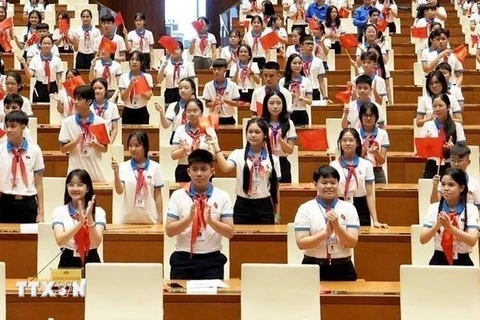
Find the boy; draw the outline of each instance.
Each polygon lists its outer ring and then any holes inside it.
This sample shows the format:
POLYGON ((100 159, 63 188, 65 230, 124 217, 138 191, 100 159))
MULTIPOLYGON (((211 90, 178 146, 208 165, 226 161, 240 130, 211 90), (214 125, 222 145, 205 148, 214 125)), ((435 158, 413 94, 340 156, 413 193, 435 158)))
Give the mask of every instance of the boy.
POLYGON ((464 97, 460 88, 458 86, 450 84, 450 80, 452 73, 452 69, 451 67, 448 63, 444 62, 439 63, 435 69, 436 70, 440 70, 444 75, 447 82, 448 88, 448 94, 449 94, 457 100, 460 106, 463 113, 464 103, 464 97))
POLYGON ((116 34, 115 33, 114 23, 115 19, 109 12, 100 18, 101 28, 102 26, 103 35, 97 38, 95 44, 96 52, 96 56, 97 54, 103 37, 105 37, 117 44, 116 45, 116 52, 111 58, 119 62, 126 61, 126 46, 124 38, 116 34))
POLYGON ((78 86, 74 91, 74 101, 76 113, 64 119, 63 119, 59 135, 60 151, 63 153, 69 153, 68 172, 74 169, 83 169, 88 171, 91 177, 94 182, 106 182, 102 169, 102 153, 108 152, 108 146, 97 142, 90 130, 90 125, 102 124, 106 121, 89 110, 90 106, 93 102, 95 98, 95 94, 93 88, 89 85, 78 86))
POLYGON ((379 116, 377 124, 380 128, 383 128, 385 123, 385 118, 383 114, 381 106, 375 102, 371 101, 370 97, 372 92, 372 80, 369 76, 365 75, 359 75, 355 81, 357 99, 351 102, 349 106, 344 109, 342 120, 342 129, 349 127, 357 129, 361 128, 361 122, 359 118, 359 112, 361 105, 365 102, 371 102, 377 105, 379 112, 379 116))
MULTIPOLYGON (((3 101, 3 108, 4 116, 8 114, 13 111, 18 111, 20 110, 24 112, 28 115, 26 111, 22 109, 24 100, 21 95, 15 94, 8 94, 3 101)), ((33 142, 29 128, 26 126, 23 132, 23 137, 29 142, 33 142)), ((2 122, 0 125, 0 130, 6 131, 6 123, 2 122)), ((3 135, 0 139, 0 144, 7 141, 7 136, 3 135)))
MULTIPOLYGON (((454 145, 450 152, 450 167, 461 170, 465 173, 467 177, 468 187, 468 194, 467 198, 468 202, 480 207, 480 183, 472 177, 468 175, 467 168, 472 160, 469 159, 471 152, 470 148, 464 143, 460 142, 454 145)), ((442 187, 439 183, 441 177, 439 175, 435 175, 433 178, 431 197, 430 201, 433 203, 438 202, 441 198, 442 187)))
POLYGON ((263 71, 263 81, 264 85, 254 90, 250 106, 250 110, 253 117, 261 117, 262 115, 257 113, 257 104, 263 105, 263 101, 267 93, 267 92, 271 92, 276 90, 281 92, 285 97, 287 105, 287 110, 290 114, 293 111, 292 106, 292 96, 290 92, 285 88, 279 85, 279 76, 280 66, 277 62, 269 61, 265 63, 263 71))
POLYGON ((224 125, 232 125, 237 123, 234 118, 235 108, 238 104, 237 102, 240 96, 237 84, 229 79, 228 80, 225 76, 228 63, 225 59, 217 59, 212 63, 214 78, 215 79, 205 84, 203 94, 203 98, 211 111, 217 113, 219 116, 219 124, 224 125))
POLYGON ((188 157, 188 173, 191 178, 191 182, 181 189, 176 190, 170 198, 167 211, 166 234, 170 237, 177 236, 175 250, 170 259, 171 265, 170 279, 224 279, 224 265, 228 260, 221 252, 222 246, 222 237, 232 238, 234 232, 233 219, 233 212, 229 196, 226 192, 216 188, 209 182, 214 173, 212 154, 208 150, 196 149, 188 157))
POLYGON ((363 75, 369 76, 372 80, 372 89, 370 97, 373 100, 378 104, 382 104, 383 100, 387 96, 386 85, 385 81, 382 77, 377 75, 376 72, 375 67, 377 64, 378 57, 376 53, 371 51, 367 51, 360 54, 360 59, 363 71, 363 75))
POLYGON ((5 120, 5 129, 8 141, 0 146, 0 157, 2 165, 2 169, 0 172, 0 223, 32 223, 44 221, 43 196, 43 178, 44 162, 42 152, 38 145, 28 141, 23 137, 23 133, 28 123, 28 116, 22 111, 17 110, 7 113, 5 120))
POLYGON ((92 58, 89 74, 89 81, 92 81, 96 78, 104 78, 108 84, 108 88, 106 96, 107 100, 108 99, 112 98, 112 101, 115 101, 118 94, 117 90, 120 76, 122 75, 122 68, 119 62, 112 60, 111 55, 104 50, 100 48, 99 57, 92 58), (114 96, 115 92, 117 94, 114 96))
MULTIPOLYGON (((442 23, 442 21, 436 18, 436 11, 437 9, 435 5, 428 3, 426 4, 422 4, 421 7, 425 8, 424 11, 424 17, 417 20, 415 23, 414 27, 419 28, 427 27, 427 35, 429 35, 432 31, 432 29, 434 22, 438 22, 442 23)), ((428 48, 428 39, 423 39, 421 40, 422 48, 428 48)), ((416 10, 420 10, 421 8, 420 7, 416 10)))
POLYGON ((305 35, 300 39, 300 43, 302 47, 302 57, 303 69, 305 76, 309 79, 312 84, 313 93, 312 94, 312 99, 315 100, 322 100, 320 99, 328 100, 324 93, 326 92, 325 83, 323 79, 325 76, 325 71, 322 60, 314 55, 315 43, 313 37, 310 35, 305 35))
POLYGON ((202 23, 202 26, 200 30, 197 30, 197 36, 192 39, 190 43, 189 53, 193 56, 193 62, 195 71, 202 69, 210 69, 212 62, 215 58, 216 47, 217 41, 214 35, 208 32, 208 28, 210 27, 210 21, 205 17, 201 17, 196 20, 202 23))
MULTIPOLYGON (((41 49, 40 48, 40 40, 38 43, 33 45, 28 48, 27 53, 27 63, 29 64, 32 57, 36 55, 40 54, 41 49)), ((39 23, 36 28, 36 31, 38 35, 39 39, 42 39, 44 36, 49 34, 49 25, 46 23, 39 23)), ((54 55, 60 57, 59 51, 57 45, 54 44, 52 47, 51 52, 54 55)))
POLYGON ((363 0, 363 4, 354 11, 353 20, 353 24, 357 27, 358 39, 359 43, 363 42, 362 39, 364 31, 365 26, 367 23, 369 19, 369 15, 371 6, 371 0, 363 0))

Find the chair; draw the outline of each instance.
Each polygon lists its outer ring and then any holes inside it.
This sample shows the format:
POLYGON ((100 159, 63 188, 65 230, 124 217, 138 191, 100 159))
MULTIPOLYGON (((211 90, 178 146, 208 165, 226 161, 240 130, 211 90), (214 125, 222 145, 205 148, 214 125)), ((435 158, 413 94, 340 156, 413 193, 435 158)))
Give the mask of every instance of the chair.
POLYGON ((119 145, 123 145, 123 133, 122 120, 120 117, 117 121, 117 134, 114 141, 113 140, 112 144, 119 145))
POLYGON ((455 267, 447 266, 422 266, 402 265, 400 268, 400 297, 401 319, 406 320, 434 319, 439 320, 455 319, 470 320, 475 320, 480 319, 480 291, 478 285, 480 281, 480 270, 475 267, 467 267, 459 266, 455 267))
POLYGON ((35 87, 36 80, 33 76, 31 79, 30 77, 29 99, 32 103, 33 101, 33 94, 35 87))
POLYGON ((56 242, 54 234, 51 223, 45 222, 38 224, 38 230, 37 253, 37 267, 38 279, 51 279, 51 269, 57 269, 60 259, 60 248, 56 242), (40 271, 44 268, 46 269, 41 272, 40 271))
POLYGON ((292 183, 299 183, 299 155, 298 146, 294 146, 294 149, 292 154, 288 156, 288 159, 291 165, 291 169, 292 183))
POLYGON ((0 262, 0 320, 6 320, 6 266, 4 262, 0 262))
POLYGON ((148 112, 150 116, 149 119, 149 125, 159 126, 160 125, 161 127, 160 120, 160 112, 156 110, 155 106, 155 102, 161 105, 165 105, 165 100, 164 96, 152 96, 150 100, 148 101, 147 106, 148 112))
POLYGON ((419 224, 423 226, 423 222, 424 218, 428 211, 428 209, 430 205, 430 197, 432 189, 433 184, 433 180, 431 179, 419 179, 418 182, 418 200, 419 224))
POLYGON ((176 181, 175 178, 175 170, 177 165, 177 161, 172 160, 171 155, 171 146, 160 146, 160 163, 162 168, 162 172, 164 176, 164 178, 170 181, 176 181))
POLYGON ((241 320, 258 320, 271 319, 280 320, 303 319, 316 320, 321 318, 320 308, 319 279, 319 265, 313 265, 260 264, 252 264, 244 263, 242 266, 241 315, 241 320))
POLYGON ((471 152, 470 158, 471 162, 469 166, 467 167, 467 171, 468 175, 478 181, 480 178, 480 165, 479 156, 480 158, 479 151, 479 146, 477 145, 469 145, 468 147, 470 148, 471 152))
POLYGON ((341 123, 343 119, 337 118, 327 118, 326 121, 326 128, 327 140, 328 148, 327 153, 330 154, 336 155, 338 153, 337 142, 340 133, 342 129, 341 123))
POLYGON ((130 72, 130 70, 129 61, 123 61, 121 62, 120 62, 122 73, 126 73, 130 72))
POLYGON ((107 182, 112 182, 114 179, 114 175, 113 170, 111 166, 111 161, 112 157, 116 160, 118 164, 122 163, 124 160, 124 149, 123 145, 114 145, 110 144, 109 146, 108 144, 108 152, 103 154, 102 155, 102 170, 107 182))
POLYGON ((230 197, 230 198, 232 205, 235 203, 236 199, 236 191, 235 193, 236 185, 236 178, 224 178, 214 177, 212 180, 212 184, 216 187, 226 192, 227 192, 230 197))
POLYGON ((301 265, 304 255, 303 251, 299 249, 296 240, 295 230, 295 226, 294 223, 288 223, 287 228, 288 226, 287 233, 287 264, 301 265))
POLYGON ((306 106, 306 111, 308 116, 309 122, 308 120, 308 125, 311 126, 312 124, 312 105, 306 105, 305 108, 306 106))
POLYGON ((38 124, 38 119, 35 117, 29 117, 29 123, 28 128, 30 131, 31 136, 32 140, 35 144, 37 144, 38 138, 38 128, 37 130, 38 124))
POLYGON ((172 134, 172 129, 171 125, 169 128, 163 128, 162 124, 159 124, 159 141, 160 147, 171 147, 170 143, 170 139, 172 134))
POLYGON ((57 101, 54 99, 50 99, 49 110, 49 124, 52 125, 57 125, 61 124, 62 120, 62 116, 61 115, 57 110, 57 101))
POLYGON ((52 222, 52 216, 54 209, 58 207, 63 205, 63 196, 65 189, 65 183, 66 177, 43 177, 43 189, 49 192, 44 192, 44 218, 45 222, 52 222))
POLYGON ((425 244, 420 244, 420 234, 423 229, 423 225, 411 225, 411 255, 412 265, 429 265, 429 262, 432 257, 434 250, 434 242, 433 237, 429 242, 425 244))
POLYGON ((336 65, 335 50, 330 49, 327 56, 328 66, 330 71, 336 71, 336 65))
POLYGON ((66 75, 67 71, 69 68, 68 62, 66 61, 62 61, 62 67, 64 72, 62 74, 62 81, 63 83, 66 79, 66 75))
POLYGON ((414 62, 413 66, 414 76, 414 85, 417 86, 424 86, 425 80, 425 74, 423 70, 421 62, 414 62))
POLYGON ((163 287, 162 264, 156 263, 108 263, 98 264, 92 263, 86 265, 86 281, 89 285, 86 287, 85 306, 85 320, 93 320, 102 319, 106 320, 133 319, 154 320, 163 319, 163 287), (125 303, 125 297, 135 297, 135 303, 125 303))
POLYGON ((422 127, 418 127, 416 124, 416 118, 414 118, 413 121, 413 129, 414 147, 414 153, 416 154, 415 138, 417 138, 421 137, 421 135, 422 127))

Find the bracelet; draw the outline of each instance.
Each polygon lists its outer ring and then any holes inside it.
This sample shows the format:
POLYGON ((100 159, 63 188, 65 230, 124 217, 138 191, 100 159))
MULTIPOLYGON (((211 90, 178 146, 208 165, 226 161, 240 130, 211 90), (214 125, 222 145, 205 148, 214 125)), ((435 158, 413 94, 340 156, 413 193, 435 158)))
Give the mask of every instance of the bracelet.
POLYGON ((281 215, 279 213, 275 213, 274 215, 275 221, 280 221, 281 219, 281 215))
POLYGON ((95 227, 96 223, 95 222, 91 224, 87 224, 87 227, 95 227))

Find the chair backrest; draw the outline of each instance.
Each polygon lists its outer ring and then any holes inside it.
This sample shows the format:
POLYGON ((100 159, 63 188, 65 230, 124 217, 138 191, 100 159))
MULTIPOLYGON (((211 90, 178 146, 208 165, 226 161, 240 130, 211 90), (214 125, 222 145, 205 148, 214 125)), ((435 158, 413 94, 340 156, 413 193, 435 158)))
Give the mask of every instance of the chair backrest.
POLYGON ((327 152, 330 154, 336 154, 339 152, 337 146, 337 141, 340 133, 342 129, 341 122, 343 121, 339 118, 327 118, 326 121, 326 132, 327 136, 328 150, 327 152))
POLYGON ((119 145, 123 145, 123 133, 122 120, 120 117, 117 121, 117 134, 114 141, 113 140, 112 144, 119 145))
POLYGON ((45 222, 51 222, 53 212, 55 208, 63 205, 63 196, 65 189, 65 183, 66 177, 43 177, 43 189, 49 192, 44 192, 44 218, 45 222))
POLYGON ((164 176, 165 179, 171 181, 176 181, 175 178, 175 171, 177 164, 177 162, 171 158, 171 146, 160 146, 160 163, 162 168, 162 172, 164 176))
POLYGON ((252 264, 244 263, 242 266, 241 315, 241 320, 262 320, 266 319, 285 320, 297 319, 314 320, 321 319, 320 307, 319 280, 319 265, 313 265, 261 264, 252 264))
POLYGON ((308 116, 308 125, 312 126, 312 105, 308 104, 309 105, 305 105, 307 114, 308 116))
POLYGON ((303 251, 299 249, 296 240, 294 223, 288 223, 287 228, 288 226, 287 233, 287 264, 301 265, 304 256, 303 251))
POLYGON ((39 223, 38 226, 37 254, 37 274, 41 269, 46 268, 42 272, 38 274, 38 279, 51 279, 51 269, 57 269, 60 259, 60 248, 57 244, 55 238, 51 223, 44 223, 39 223))
POLYGON ((28 128, 30 132, 32 140, 35 144, 37 144, 38 138, 38 119, 35 117, 29 117, 29 121, 28 128))
POLYGON ((6 320, 6 266, 4 262, 0 262, 0 320, 6 320))
POLYGON ((57 111, 57 102, 55 99, 51 99, 50 101, 49 110, 49 124, 52 125, 57 125, 61 124, 62 118, 61 114, 57 111))
POLYGON ((150 116, 149 119, 149 123, 150 125, 161 126, 160 121, 160 112, 155 109, 155 103, 157 103, 161 105, 165 105, 165 100, 164 96, 152 96, 150 100, 148 101, 147 106, 148 111, 150 116))
POLYGON ((109 145, 108 146, 108 150, 106 153, 102 154, 102 166, 101 168, 105 177, 107 182, 111 182, 114 180, 114 176, 113 171, 111 166, 112 158, 112 157, 116 160, 118 164, 122 163, 124 160, 124 146, 120 144, 120 145, 111 144, 109 145))
POLYGON ((411 257, 412 265, 429 265, 429 262, 434 252, 434 242, 433 237, 429 242, 425 244, 420 244, 420 235, 423 229, 423 225, 411 225, 411 257))
POLYGON ((251 118, 243 118, 242 121, 242 140, 243 148, 245 147, 247 142, 246 133, 246 126, 248 122, 251 118))
POLYGON ((336 69, 336 65, 335 50, 331 49, 330 49, 328 53, 327 58, 328 63, 329 71, 335 71, 336 69))
POLYGON ((480 180, 480 163, 479 156, 480 158, 479 151, 479 146, 477 145, 469 145, 470 150, 471 150, 470 158, 471 164, 467 167, 467 171, 468 175, 478 181, 480 180))
POLYGON ((33 101, 33 94, 35 87, 36 80, 33 76, 31 79, 30 77, 29 97, 29 99, 32 103, 33 101))
POLYGON ((293 153, 288 156, 288 159, 291 165, 291 169, 292 183, 299 183, 299 155, 298 146, 294 146, 294 148, 293 153))
POLYGON ((162 264, 158 263, 92 263, 86 265, 86 282, 89 284, 86 286, 85 309, 85 320, 93 320, 102 319, 106 320, 129 319, 135 319, 154 320, 163 319, 163 287, 162 264), (125 297, 135 297, 135 303, 125 303, 125 297))
POLYGON ((430 197, 432 189, 433 184, 432 179, 419 179, 418 182, 418 204, 419 224, 423 226, 423 221, 426 214, 430 205, 430 197))
POLYGON ((212 180, 212 184, 216 187, 228 193, 229 194, 232 205, 235 203, 236 199, 236 195, 235 191, 236 185, 236 178, 231 178, 227 177, 223 178, 215 177, 212 180))
POLYGON ((455 319, 470 320, 475 320, 480 319, 480 269, 475 267, 427 266, 402 265, 400 268, 400 283, 401 289, 400 297, 401 319, 406 320, 434 319, 439 320, 455 319))
POLYGON ((413 136, 414 142, 413 140, 414 150, 415 155, 416 153, 415 138, 417 138, 421 137, 421 135, 422 127, 417 127, 416 123, 416 119, 414 117, 413 122, 413 136))
POLYGON ((124 61, 120 62, 122 73, 128 73, 130 70, 129 61, 124 61))

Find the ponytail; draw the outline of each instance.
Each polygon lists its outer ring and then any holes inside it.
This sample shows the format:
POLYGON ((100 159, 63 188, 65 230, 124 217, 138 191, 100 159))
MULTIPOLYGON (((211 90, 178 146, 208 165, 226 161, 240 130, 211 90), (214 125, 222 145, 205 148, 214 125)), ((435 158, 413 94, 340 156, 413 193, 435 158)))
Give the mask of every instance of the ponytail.
POLYGON ((244 155, 244 160, 245 162, 243 172, 243 187, 242 187, 245 194, 248 194, 250 186, 250 179, 251 181, 250 171, 248 167, 247 158, 248 160, 248 154, 250 147, 250 143, 247 141, 245 148, 244 155))
POLYGON ((273 203, 275 206, 278 202, 278 187, 279 187, 278 183, 277 174, 275 169, 271 146, 270 139, 267 139, 266 141, 268 153, 272 169, 270 177, 270 195, 273 203))

